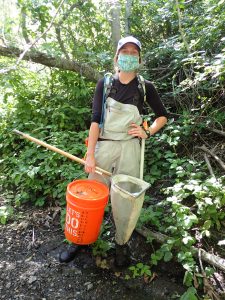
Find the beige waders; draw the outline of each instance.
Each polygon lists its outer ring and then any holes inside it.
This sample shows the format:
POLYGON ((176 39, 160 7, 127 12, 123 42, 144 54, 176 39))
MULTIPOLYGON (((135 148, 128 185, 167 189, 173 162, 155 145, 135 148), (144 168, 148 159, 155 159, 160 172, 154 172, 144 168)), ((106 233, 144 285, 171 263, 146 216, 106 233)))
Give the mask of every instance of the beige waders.
MULTIPOLYGON (((122 174, 139 177, 140 171, 140 144, 139 139, 128 134, 128 132, 131 128, 131 123, 142 124, 142 119, 136 106, 129 104, 123 104, 109 97, 106 99, 106 109, 103 127, 100 133, 100 139, 104 139, 96 143, 95 154, 96 163, 99 167, 115 174, 122 174)), ((89 175, 89 179, 94 179, 109 184, 109 177, 100 175, 93 173, 89 175)))
MULTIPOLYGON (((140 174, 140 158, 141 152, 139 139, 128 134, 131 123, 135 123, 138 125, 142 125, 142 119, 136 106, 129 104, 123 104, 109 97, 106 99, 106 109, 105 113, 104 124, 100 134, 100 141, 97 142, 95 152, 96 165, 105 170, 110 172, 114 175, 119 174, 129 175, 138 178, 140 174)), ((95 173, 89 174, 89 179, 92 179, 100 181, 110 186, 110 179, 106 176, 95 173)))

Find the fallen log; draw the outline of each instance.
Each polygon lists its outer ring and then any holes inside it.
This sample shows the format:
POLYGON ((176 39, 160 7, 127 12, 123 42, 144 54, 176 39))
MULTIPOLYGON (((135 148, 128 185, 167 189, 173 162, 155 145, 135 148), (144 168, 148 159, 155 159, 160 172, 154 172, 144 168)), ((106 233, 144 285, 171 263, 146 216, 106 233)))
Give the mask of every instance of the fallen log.
MULTIPOLYGON (((193 246, 191 248, 193 252, 195 257, 198 258, 198 254, 200 250, 201 254, 201 259, 213 266, 218 268, 224 272, 225 272, 225 259, 222 258, 216 255, 208 253, 204 249, 200 248, 197 248, 193 246)), ((141 235, 146 238, 150 237, 154 238, 157 242, 161 243, 161 244, 167 241, 170 237, 164 234, 157 232, 152 231, 149 229, 145 227, 141 227, 143 228, 136 228, 136 232, 137 232, 141 235)))

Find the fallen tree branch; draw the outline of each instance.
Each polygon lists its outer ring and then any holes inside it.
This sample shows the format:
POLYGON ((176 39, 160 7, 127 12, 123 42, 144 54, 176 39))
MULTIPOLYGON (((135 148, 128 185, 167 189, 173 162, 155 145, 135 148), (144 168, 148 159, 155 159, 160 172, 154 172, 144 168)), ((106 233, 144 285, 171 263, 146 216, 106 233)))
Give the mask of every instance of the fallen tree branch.
MULTIPOLYGON (((41 64, 50 67, 55 67, 60 69, 67 70, 79 73, 80 74, 90 80, 94 82, 95 82, 102 77, 101 76, 98 71, 97 71, 87 64, 74 61, 58 57, 54 57, 38 51, 33 49, 29 51, 23 56, 23 60, 25 60, 41 64)), ((15 57, 20 57, 21 53, 23 53, 24 52, 20 49, 15 47, 7 47, 0 45, 0 56, 15 57)), ((1 69, 0 73, 4 73, 3 69, 2 71, 1 69)))
POLYGON ((213 170, 208 157, 206 153, 204 153, 204 158, 206 162, 207 166, 209 170, 210 175, 213 177, 215 177, 213 170))
POLYGON ((145 227, 141 227, 143 228, 136 228, 135 230, 144 237, 146 238, 150 237, 155 239, 158 242, 162 244, 163 243, 169 238, 168 236, 159 232, 156 232, 152 231, 149 229, 145 227))
POLYGON ((215 154, 207 148, 206 147, 205 145, 204 145, 200 147, 196 147, 194 148, 199 149, 205 152, 213 157, 219 164, 222 168, 224 171, 225 169, 225 163, 215 154))
MULTIPOLYGON (((199 249, 200 249, 201 253, 201 258, 206 262, 218 268, 224 272, 225 272, 225 259, 222 258, 213 254, 211 254, 200 248, 196 248, 192 246, 191 248, 193 251, 195 257, 198 258, 199 249)), ((145 227, 141 227, 143 228, 136 228, 136 232, 137 232, 141 235, 146 238, 150 237, 154 238, 157 242, 161 243, 161 244, 167 241, 170 237, 166 235, 162 234, 158 232, 151 231, 151 230, 145 227)))
POLYGON ((208 130, 212 132, 216 133, 223 136, 224 138, 225 136, 225 132, 223 131, 208 127, 206 127, 207 129, 208 130))

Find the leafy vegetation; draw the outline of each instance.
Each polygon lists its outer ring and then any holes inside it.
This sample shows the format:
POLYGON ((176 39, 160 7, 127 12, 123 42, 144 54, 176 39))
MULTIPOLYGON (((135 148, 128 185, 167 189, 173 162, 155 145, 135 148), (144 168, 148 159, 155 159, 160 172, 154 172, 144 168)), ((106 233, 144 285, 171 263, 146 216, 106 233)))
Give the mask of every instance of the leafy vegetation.
MULTIPOLYGON (((141 276, 145 276, 150 277, 152 274, 150 270, 150 267, 147 265, 142 264, 144 263, 137 263, 136 266, 133 266, 129 267, 129 269, 132 273, 132 278, 140 277, 141 276)), ((127 275, 126 279, 130 279, 130 277, 131 276, 127 275)))
POLYGON ((36 146, 16 136, 11 132, 15 128, 21 130, 59 148, 77 156, 84 156, 85 152, 85 147, 84 140, 87 135, 87 126, 89 123, 90 109, 89 104, 92 85, 88 90, 87 85, 79 91, 81 89, 75 86, 84 86, 83 79, 76 78, 74 75, 55 71, 51 73, 51 77, 47 73, 45 85, 42 84, 45 74, 36 77, 33 72, 26 71, 26 77, 22 74, 13 74, 11 81, 5 82, 1 89, 7 89, 2 106, 3 117, 2 118, 0 150, 2 159, 1 172, 2 176, 3 188, 12 189, 16 192, 15 200, 16 204, 22 203, 26 201, 31 201, 37 205, 42 206, 47 202, 56 199, 60 199, 60 202, 65 204, 64 198, 66 185, 82 172, 81 166, 71 162, 57 154, 36 146), (72 85, 71 92, 65 91, 70 84, 70 80, 72 85), (54 80, 56 80, 60 83, 52 88, 54 80), (86 108, 82 106, 82 102, 87 102, 86 108), (6 110, 8 115, 4 115, 6 110), (65 96, 67 100, 65 103, 65 96))
MULTIPOLYGON (((143 49, 141 74, 155 84, 160 95, 170 113, 169 122, 164 129, 146 142, 145 163, 145 180, 151 183, 151 189, 146 195, 146 200, 139 222, 139 226, 145 225, 168 235, 169 239, 149 256, 149 266, 139 262, 130 269, 130 277, 151 276, 151 268, 161 260, 168 261, 175 259, 181 263, 185 271, 184 283, 189 289, 180 299, 200 299, 199 290, 204 286, 203 272, 210 277, 215 270, 207 266, 202 270, 195 258, 193 246, 201 246, 210 245, 212 234, 224 230, 225 178, 216 160, 210 160, 215 176, 210 175, 202 153, 196 147, 204 144, 213 149, 222 160, 224 156, 223 136, 212 133, 211 128, 224 132, 225 116, 224 112, 225 88, 225 39, 224 32, 225 0, 176 1, 172 0, 138 1, 134 0, 132 4, 131 14, 128 21, 130 32, 142 41, 143 49)), ((55 153, 46 150, 20 138, 11 132, 15 128, 29 134, 79 157, 83 157, 85 153, 85 141, 90 123, 91 105, 95 84, 93 77, 90 73, 93 69, 101 74, 113 68, 112 56, 113 46, 110 27, 113 22, 109 6, 107 1, 64 1, 56 14, 60 1, 31 1, 19 0, 14 7, 3 7, 4 14, 0 21, 2 45, 0 63, 0 189, 5 192, 10 192, 11 197, 0 206, 0 223, 4 224, 14 217, 13 206, 29 202, 39 206, 58 204, 64 207, 66 186, 72 179, 85 176, 82 167, 55 153), (33 42, 35 46, 29 53, 31 61, 16 61, 16 48, 21 49, 33 42), (46 62, 41 59, 48 54, 48 64, 54 57, 58 63, 64 60, 58 69, 46 66, 46 62), (4 51, 7 47, 14 51, 15 56, 11 56, 4 51), (76 66, 76 70, 67 67, 67 61, 76 66), (35 59, 32 55, 37 55, 37 51, 42 54, 35 59), (15 18, 10 14, 15 10, 15 18), (49 26, 54 15, 54 22, 49 26)), ((101 237, 93 247, 93 254, 105 256, 112 245, 107 239, 108 224, 103 226, 101 237)), ((125 32, 125 14, 127 1, 120 1, 122 15, 121 30, 125 32)), ((61 210, 63 223, 65 211, 61 210)), ((152 121, 151 111, 148 119, 152 121)), ((205 299, 210 296, 205 292, 205 299)))

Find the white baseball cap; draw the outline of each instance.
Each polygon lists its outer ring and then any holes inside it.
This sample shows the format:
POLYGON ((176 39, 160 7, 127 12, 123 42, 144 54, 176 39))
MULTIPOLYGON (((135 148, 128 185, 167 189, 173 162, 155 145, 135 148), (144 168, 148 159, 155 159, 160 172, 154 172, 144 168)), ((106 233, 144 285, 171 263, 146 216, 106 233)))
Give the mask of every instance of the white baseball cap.
POLYGON ((140 41, 135 38, 136 37, 130 36, 126 36, 128 37, 122 38, 120 39, 117 46, 117 54, 119 50, 127 43, 132 43, 136 45, 138 48, 140 52, 141 48, 141 44, 140 41))

